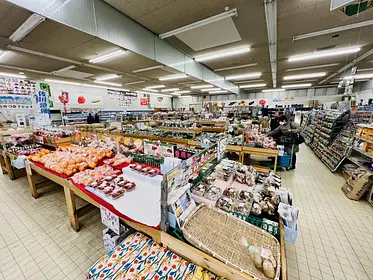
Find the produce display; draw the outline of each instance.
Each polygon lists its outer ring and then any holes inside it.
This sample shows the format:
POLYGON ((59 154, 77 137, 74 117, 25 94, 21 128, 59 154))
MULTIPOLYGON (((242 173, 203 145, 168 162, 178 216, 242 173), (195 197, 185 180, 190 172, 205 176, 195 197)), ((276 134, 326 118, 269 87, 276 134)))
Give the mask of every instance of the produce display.
POLYGON ((135 189, 136 185, 134 182, 129 181, 125 179, 123 175, 115 176, 117 175, 113 175, 111 176, 106 176, 100 181, 96 181, 87 186, 97 190, 98 191, 108 197, 112 199, 116 199, 122 196, 127 192, 129 192, 135 189))
POLYGON ((259 125, 251 125, 251 127, 245 130, 244 135, 244 144, 245 146, 261 148, 275 149, 277 148, 276 143, 276 142, 273 137, 268 136, 264 134, 260 131, 259 125))
POLYGON ((159 129, 150 129, 152 128, 144 129, 140 129, 133 127, 123 127, 123 132, 126 134, 144 135, 149 136, 153 136, 161 138, 185 139, 192 139, 192 134, 191 134, 180 132, 170 131, 172 132, 167 131, 163 131, 159 129))
POLYGON ((120 148, 121 152, 125 153, 125 154, 129 153, 131 154, 144 153, 144 150, 143 141, 139 139, 135 139, 126 137, 124 138, 123 139, 123 143, 120 144, 120 148))
POLYGON ((18 146, 13 146, 7 149, 8 152, 14 155, 19 156, 21 155, 28 156, 36 154, 45 149, 41 149, 43 148, 38 144, 30 144, 26 145, 18 146))
POLYGON ((118 166, 119 166, 125 163, 129 163, 133 160, 132 159, 131 157, 126 157, 126 156, 121 154, 117 154, 116 156, 110 159, 105 160, 104 163, 109 164, 115 167, 118 166))
POLYGON ((137 163, 138 164, 131 164, 130 166, 131 170, 148 176, 153 177, 159 174, 159 169, 157 168, 150 167, 146 165, 137 163))
POLYGON ((98 182, 102 181, 105 177, 119 175, 117 174, 122 173, 118 170, 115 170, 111 167, 107 165, 103 165, 92 169, 87 169, 78 173, 77 173, 72 176, 72 180, 76 183, 86 185, 84 186, 90 185, 95 182, 97 183, 98 182))
POLYGON ((112 157, 112 150, 107 148, 99 147, 94 146, 82 147, 76 145, 60 146, 58 150, 50 153, 39 155, 34 155, 29 157, 30 160, 44 164, 45 168, 49 169, 57 173, 66 175, 67 176, 71 176, 79 171, 83 171, 88 168, 94 168, 98 165, 99 161, 103 159, 112 157))
MULTIPOLYGON (((22 134, 14 134, 8 137, 6 140, 5 144, 7 149, 11 147, 21 147, 25 145, 29 145, 32 144, 31 138, 31 134, 29 133, 26 133, 22 134)), ((0 143, 1 147, 1 149, 4 149, 3 145, 4 144, 0 143)))
POLYGON ((39 136, 49 138, 62 138, 71 136, 75 133, 73 131, 69 130, 62 130, 50 128, 46 129, 43 129, 35 130, 33 134, 36 136, 39 136))

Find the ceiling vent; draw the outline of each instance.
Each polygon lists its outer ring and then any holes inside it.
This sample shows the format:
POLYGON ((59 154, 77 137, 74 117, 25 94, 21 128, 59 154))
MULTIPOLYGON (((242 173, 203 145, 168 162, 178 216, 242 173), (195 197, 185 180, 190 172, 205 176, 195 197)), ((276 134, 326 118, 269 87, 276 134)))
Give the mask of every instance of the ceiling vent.
POLYGON ((336 45, 331 45, 333 46, 328 46, 320 48, 318 48, 314 51, 316 52, 329 51, 334 49, 338 46, 336 45))

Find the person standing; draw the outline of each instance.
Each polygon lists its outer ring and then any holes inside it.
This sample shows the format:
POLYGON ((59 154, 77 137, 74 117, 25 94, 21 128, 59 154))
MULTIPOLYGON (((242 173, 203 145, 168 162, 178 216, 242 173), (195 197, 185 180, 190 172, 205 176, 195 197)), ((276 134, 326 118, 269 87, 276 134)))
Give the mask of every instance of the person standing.
POLYGON ((268 135, 275 138, 278 145, 284 145, 284 149, 287 154, 292 155, 292 161, 291 163, 292 167, 288 170, 292 170, 296 168, 296 153, 299 152, 299 143, 295 140, 300 132, 300 128, 298 124, 289 121, 287 116, 283 115, 278 117, 279 125, 275 130, 271 131, 268 135))
POLYGON ((94 118, 91 113, 89 113, 87 119, 87 124, 93 124, 94 122, 94 118))
POLYGON ((94 119, 94 123, 100 123, 100 121, 98 113, 95 113, 94 119))

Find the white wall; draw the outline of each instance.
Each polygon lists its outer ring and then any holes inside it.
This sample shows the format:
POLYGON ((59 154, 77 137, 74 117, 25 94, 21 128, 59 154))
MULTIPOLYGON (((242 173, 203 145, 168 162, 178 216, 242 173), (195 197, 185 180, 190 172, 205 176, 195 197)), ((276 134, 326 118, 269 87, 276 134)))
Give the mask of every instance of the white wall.
MULTIPOLYGON (((137 100, 134 101, 131 106, 127 107, 120 107, 118 102, 115 100, 107 98, 107 90, 105 89, 90 87, 86 87, 74 85, 68 85, 57 83, 49 82, 53 100, 55 101, 61 93, 62 91, 66 91, 70 93, 81 93, 85 95, 97 96, 101 97, 103 101, 103 105, 89 105, 90 108, 98 108, 108 110, 113 110, 136 109, 146 109, 148 106, 140 106, 140 98, 144 97, 144 94, 138 94, 137 100)), ((171 108, 171 97, 163 96, 159 96, 150 94, 150 103, 152 108, 171 108)), ((87 108, 87 105, 67 105, 67 108, 87 108)), ((56 108, 61 108, 64 106, 59 105, 54 102, 56 108)))

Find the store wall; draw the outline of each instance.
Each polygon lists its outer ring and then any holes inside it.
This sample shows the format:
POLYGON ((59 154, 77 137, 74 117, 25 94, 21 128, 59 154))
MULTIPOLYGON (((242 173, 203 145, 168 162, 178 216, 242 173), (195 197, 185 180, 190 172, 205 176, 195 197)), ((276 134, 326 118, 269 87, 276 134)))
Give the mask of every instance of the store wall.
MULTIPOLYGON (((66 85, 58 83, 53 83, 51 82, 49 83, 53 100, 56 108, 61 108, 63 107, 58 100, 58 96, 61 95, 62 91, 66 91, 73 95, 79 95, 81 94, 92 98, 97 97, 103 101, 96 104, 84 105, 75 104, 67 105, 68 108, 95 108, 109 110, 139 109, 146 109, 149 107, 140 104, 140 98, 144 98, 144 94, 138 94, 137 99, 133 101, 131 105, 127 107, 120 106, 117 100, 108 98, 107 91, 106 89, 97 88, 91 87, 86 87, 74 85, 66 85)), ((154 95, 150 95, 150 100, 151 108, 171 108, 171 97, 154 95)))

